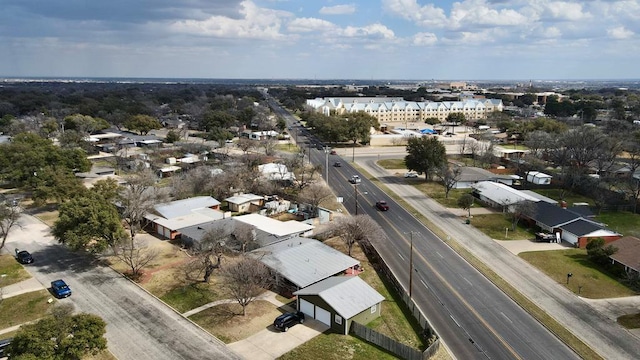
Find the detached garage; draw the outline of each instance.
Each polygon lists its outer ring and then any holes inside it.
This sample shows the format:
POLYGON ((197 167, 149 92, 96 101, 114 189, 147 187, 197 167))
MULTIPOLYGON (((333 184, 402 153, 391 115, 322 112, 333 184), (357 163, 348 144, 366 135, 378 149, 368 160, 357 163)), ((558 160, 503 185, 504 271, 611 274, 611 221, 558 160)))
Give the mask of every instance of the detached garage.
POLYGON ((338 276, 328 278, 293 293, 298 296, 298 309, 306 315, 323 323, 337 333, 348 335, 351 322, 355 320, 359 323, 365 324, 380 316, 381 306, 384 297, 357 276, 338 276))
POLYGON ((562 240, 580 248, 585 248, 589 241, 596 238, 603 238, 607 244, 620 238, 621 235, 605 228, 599 224, 583 219, 579 219, 559 227, 562 232, 562 240))

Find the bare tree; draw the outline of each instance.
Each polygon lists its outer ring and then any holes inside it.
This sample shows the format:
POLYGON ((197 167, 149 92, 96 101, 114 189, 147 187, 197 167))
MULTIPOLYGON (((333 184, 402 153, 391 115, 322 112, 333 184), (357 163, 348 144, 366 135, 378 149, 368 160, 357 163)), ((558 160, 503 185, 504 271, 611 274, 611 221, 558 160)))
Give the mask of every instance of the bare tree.
POLYGON ((209 282, 210 277, 215 269, 221 268, 222 261, 225 254, 230 252, 230 244, 232 229, 223 224, 222 226, 213 228, 207 231, 202 238, 200 242, 194 245, 193 249, 196 255, 196 258, 193 263, 195 270, 200 274, 204 272, 203 282, 209 282), (212 263, 212 257, 216 257, 216 263, 212 263))
POLYGON ((364 241, 370 241, 372 236, 378 236, 383 233, 377 223, 367 215, 359 215, 355 216, 342 216, 333 221, 333 229, 341 238, 347 247, 349 256, 351 256, 353 247, 356 243, 360 243, 364 241))
POLYGON ((313 214, 316 214, 320 203, 334 194, 331 191, 328 187, 321 183, 314 183, 306 187, 301 190, 298 196, 298 199, 300 202, 307 203, 312 206, 313 214))
POLYGON ((0 238, 1 236, 0 250, 4 247, 9 233, 12 228, 16 226, 21 213, 20 208, 17 206, 9 205, 3 202, 0 206, 0 238))
POLYGON ((272 136, 267 136, 266 138, 261 140, 260 143, 261 148, 263 148, 266 156, 271 156, 275 154, 276 145, 278 144, 277 140, 271 137, 272 136))
POLYGON ((133 245, 136 235, 140 229, 145 215, 152 209, 154 205, 163 201, 163 198, 154 186, 155 180, 155 176, 150 170, 146 170, 128 179, 127 184, 123 186, 123 189, 119 197, 119 200, 122 207, 122 215, 129 228, 130 234, 130 240, 133 245))
POLYGON ((468 218, 471 218, 470 211, 474 203, 475 198, 470 194, 464 194, 458 198, 457 205, 464 210, 468 211, 468 218))
POLYGON ((138 279, 141 274, 142 269, 157 258, 159 254, 157 250, 149 247, 147 243, 136 239, 129 242, 125 242, 120 248, 116 255, 119 259, 127 265, 131 271, 131 275, 133 279, 138 279))
POLYGON ((460 166, 456 166, 450 167, 448 163, 444 163, 437 171, 437 173, 440 178, 445 189, 445 198, 447 198, 450 192, 456 185, 461 176, 462 172, 462 168, 460 166))
POLYGON ((509 207, 508 208, 512 223, 512 231, 515 231, 518 223, 521 219, 527 216, 532 216, 536 208, 535 203, 531 201, 524 200, 516 203, 509 207))
POLYGON ((246 315, 246 307, 252 302, 265 290, 271 287, 274 282, 274 277, 269 269, 259 261, 248 257, 242 257, 239 261, 223 269, 221 274, 224 279, 223 287, 227 289, 234 299, 242 306, 243 312, 243 316, 246 315))
POLYGON ((251 140, 247 138, 241 137, 236 144, 238 148, 242 150, 245 155, 252 149, 254 148, 256 144, 255 141, 251 140))
POLYGON ((247 224, 236 222, 233 230, 231 234, 229 242, 232 247, 236 248, 243 254, 248 251, 251 251, 256 249, 260 246, 256 240, 256 235, 255 228, 252 226, 247 224))

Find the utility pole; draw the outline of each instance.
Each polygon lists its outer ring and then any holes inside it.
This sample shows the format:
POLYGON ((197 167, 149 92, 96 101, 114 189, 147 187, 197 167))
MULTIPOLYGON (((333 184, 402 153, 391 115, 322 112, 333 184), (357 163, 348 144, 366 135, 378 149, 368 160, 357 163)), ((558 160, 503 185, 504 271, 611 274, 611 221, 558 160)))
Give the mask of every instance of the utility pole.
POLYGON ((354 184, 355 198, 355 214, 357 217, 358 213, 358 197, 357 184, 354 184))

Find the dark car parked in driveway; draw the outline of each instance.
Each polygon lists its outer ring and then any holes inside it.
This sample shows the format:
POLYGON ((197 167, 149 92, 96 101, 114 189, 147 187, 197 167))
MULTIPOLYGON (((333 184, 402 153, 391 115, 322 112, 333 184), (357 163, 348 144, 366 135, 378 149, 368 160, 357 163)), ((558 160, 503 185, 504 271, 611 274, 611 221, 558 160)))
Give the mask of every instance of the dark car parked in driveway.
POLYGON ((294 313, 285 313, 277 317, 274 321, 274 327, 284 332, 288 331, 288 329, 295 325, 299 323, 301 324, 304 323, 305 317, 304 313, 300 312, 294 313))
POLYGON ((13 339, 11 338, 7 338, 9 339, 4 339, 0 340, 0 358, 8 356, 8 355, 6 352, 7 349, 10 345, 13 339))
POLYGON ((51 288, 53 293, 57 298, 61 298, 71 296, 72 292, 71 290, 65 282, 61 279, 50 282, 52 283, 51 284, 51 288))
POLYGON ((20 251, 21 250, 16 249, 16 259, 22 264, 28 264, 33 263, 34 260, 33 257, 28 251, 24 250, 20 251))

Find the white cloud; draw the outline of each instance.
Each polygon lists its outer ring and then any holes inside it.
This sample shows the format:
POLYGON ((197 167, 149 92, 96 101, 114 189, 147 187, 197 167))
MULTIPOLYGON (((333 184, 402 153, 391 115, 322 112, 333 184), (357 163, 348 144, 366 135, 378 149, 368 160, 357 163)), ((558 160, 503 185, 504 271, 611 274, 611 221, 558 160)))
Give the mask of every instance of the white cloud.
POLYGON ((287 12, 257 7, 252 1, 247 0, 241 3, 241 8, 239 12, 241 17, 237 19, 224 16, 212 16, 204 20, 185 20, 172 23, 168 28, 174 32, 195 35, 231 38, 270 39, 278 39, 284 37, 280 30, 284 18, 291 17, 291 13, 287 12))
POLYGON ((621 26, 619 27, 607 29, 607 32, 608 36, 614 39, 626 39, 630 38, 634 36, 634 32, 631 31, 624 28, 624 27, 621 26))
POLYGON ((414 35, 412 41, 413 44, 419 46, 428 46, 436 44, 438 41, 438 39, 436 35, 432 33, 419 32, 414 35))
POLYGON ((469 25, 490 26, 509 26, 522 25, 528 21, 527 17, 513 9, 494 9, 484 0, 468 0, 461 3, 457 2, 453 4, 450 16, 450 26, 454 28, 465 27, 469 25))
POLYGON ((557 1, 559 2, 549 2, 544 4, 543 7, 542 18, 544 19, 566 21, 572 21, 587 20, 593 17, 588 11, 584 12, 582 3, 557 1))
POLYGON ((368 25, 364 27, 355 27, 349 26, 343 29, 341 33, 342 36, 354 38, 355 37, 377 39, 393 39, 395 36, 394 32, 390 29, 383 25, 376 23, 377 24, 368 25))
POLYGON ((420 26, 431 27, 429 26, 440 27, 445 26, 447 18, 443 9, 437 7, 432 4, 421 6, 417 3, 417 0, 383 0, 383 7, 392 13, 405 19, 410 20, 420 26))
POLYGON ((356 9, 355 5, 351 4, 348 5, 344 4, 346 5, 324 6, 322 7, 319 12, 324 15, 340 15, 351 14, 355 13, 356 9))
POLYGON ((336 28, 336 25, 328 21, 320 19, 314 18, 296 18, 287 25, 287 29, 292 32, 313 32, 333 30, 336 28))

